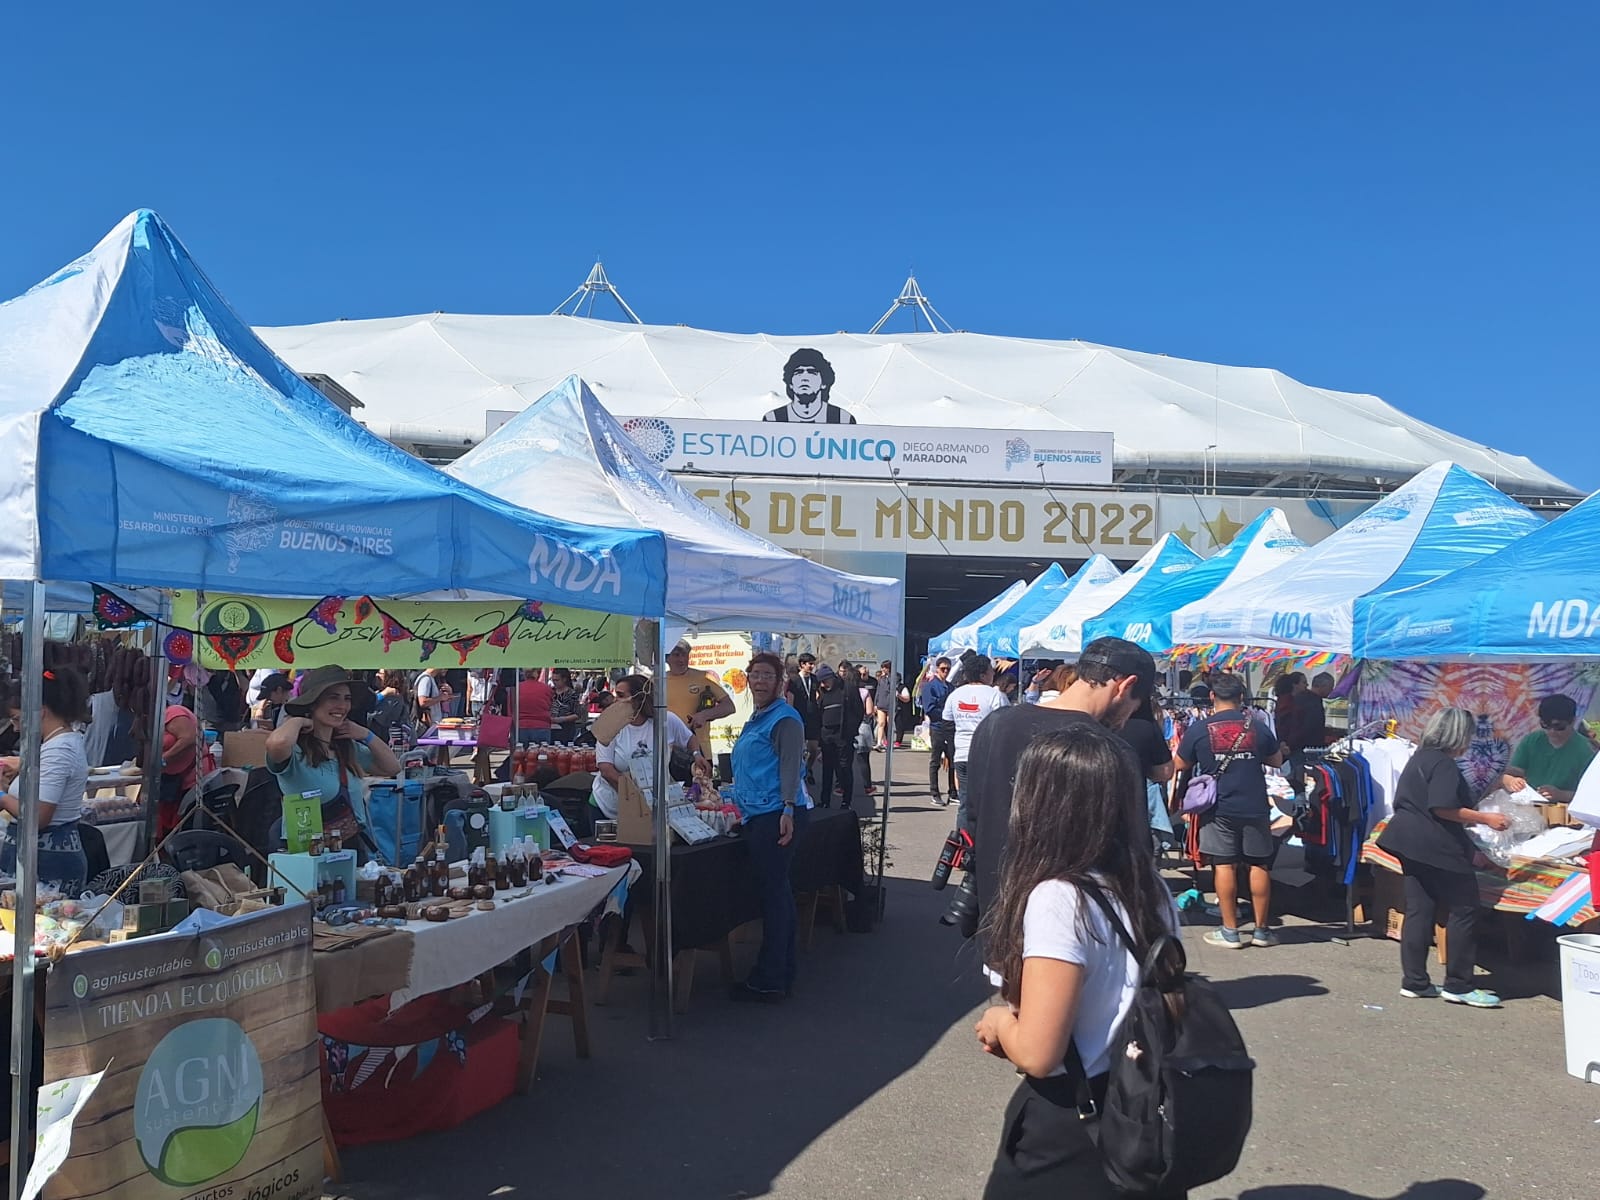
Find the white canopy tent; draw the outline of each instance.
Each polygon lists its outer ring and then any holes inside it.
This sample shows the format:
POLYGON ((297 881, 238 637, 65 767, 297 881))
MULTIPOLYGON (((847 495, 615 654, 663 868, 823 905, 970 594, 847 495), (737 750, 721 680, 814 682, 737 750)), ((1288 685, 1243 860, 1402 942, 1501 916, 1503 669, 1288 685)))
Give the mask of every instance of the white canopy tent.
POLYGON ((1449 461, 1432 465, 1364 514, 1282 565, 1246 581, 1225 586, 1175 611, 1171 636, 1178 645, 1223 645, 1351 654, 1354 606, 1359 597, 1414 586, 1468 565, 1520 539, 1540 525, 1538 518, 1477 476, 1449 461))
POLYGON ((451 475, 514 504, 573 521, 661 532, 667 551, 666 609, 678 629, 863 634, 900 638, 903 588, 898 580, 839 572, 777 547, 714 513, 689 493, 636 446, 581 379, 570 376, 445 470, 451 475))
POLYGON ((1171 578, 1190 569, 1203 560, 1174 534, 1166 534, 1123 574, 1108 577, 1101 575, 1083 581, 1043 620, 1022 629, 1018 636, 1020 654, 1028 658, 1074 658, 1083 651, 1083 624, 1118 602, 1146 577, 1171 578))
POLYGON ((261 329, 260 336, 298 371, 326 375, 361 402, 360 419, 376 432, 402 444, 470 445, 486 437, 488 413, 519 410, 579 372, 613 415, 752 420, 783 402, 783 364, 802 346, 821 352, 837 375, 829 397, 862 423, 988 430, 1014 429, 1111 431, 1118 470, 1203 469, 1340 478, 1371 488, 1374 478, 1398 483, 1438 459, 1451 458, 1513 493, 1578 498, 1575 490, 1528 460, 1462 438, 1409 416, 1376 396, 1314 387, 1267 368, 1219 365, 1071 340, 1037 340, 973 333, 769 335, 611 322, 561 315, 471 315, 436 313, 261 329))

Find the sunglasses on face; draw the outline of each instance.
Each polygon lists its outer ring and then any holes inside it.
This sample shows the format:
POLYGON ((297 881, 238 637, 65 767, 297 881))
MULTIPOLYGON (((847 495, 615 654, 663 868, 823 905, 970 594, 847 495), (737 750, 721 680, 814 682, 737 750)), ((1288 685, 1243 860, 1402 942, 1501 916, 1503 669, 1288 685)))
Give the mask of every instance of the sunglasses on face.
POLYGON ((1561 720, 1555 721, 1541 721, 1541 727, 1547 730, 1560 732, 1569 730, 1572 726, 1572 722, 1561 720))

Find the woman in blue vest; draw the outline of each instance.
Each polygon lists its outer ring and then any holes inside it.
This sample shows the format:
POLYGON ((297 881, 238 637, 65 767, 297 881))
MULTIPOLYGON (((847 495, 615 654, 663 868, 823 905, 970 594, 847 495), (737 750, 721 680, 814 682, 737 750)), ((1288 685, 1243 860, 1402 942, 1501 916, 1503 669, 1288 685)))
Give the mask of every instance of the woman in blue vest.
POLYGON ((797 837, 804 831, 808 803, 800 786, 806 747, 804 724, 798 712, 783 698, 783 661, 772 653, 757 653, 746 670, 754 709, 733 749, 733 801, 740 812, 746 842, 761 895, 763 916, 763 939, 754 969, 745 982, 732 988, 733 1000, 781 1004, 792 991, 796 967, 796 908, 789 876, 797 837))

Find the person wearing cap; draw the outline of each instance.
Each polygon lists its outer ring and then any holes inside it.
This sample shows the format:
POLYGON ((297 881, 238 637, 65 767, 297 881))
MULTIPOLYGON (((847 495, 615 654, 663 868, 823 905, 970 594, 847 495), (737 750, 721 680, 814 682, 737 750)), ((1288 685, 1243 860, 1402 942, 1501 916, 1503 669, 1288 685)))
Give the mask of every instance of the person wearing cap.
POLYGON ((276 727, 281 718, 283 705, 291 696, 291 680, 285 673, 274 673, 261 681, 258 691, 260 698, 253 707, 252 714, 256 728, 270 731, 276 727))
MULTIPOLYGON (((1097 639, 1086 646, 1069 681, 1057 696, 1045 702, 1004 707, 986 717, 975 729, 968 752, 967 788, 964 792, 970 829, 974 838, 975 882, 979 914, 993 910, 1009 833, 1014 781, 1022 754, 1036 737, 1088 722, 1115 731, 1136 768, 1133 778, 1159 780, 1171 765, 1164 743, 1148 744, 1140 737, 1137 748, 1123 730, 1129 719, 1153 693, 1157 667, 1150 653, 1129 640, 1109 637, 1097 639)), ((1143 783, 1126 800, 1141 812, 1147 811, 1143 783)), ((1149 839, 1144 839, 1142 852, 1153 853, 1149 839)))
POLYGON ((286 796, 316 791, 320 796, 326 829, 348 823, 350 817, 365 827, 367 810, 364 775, 395 776, 402 766, 389 746, 372 731, 348 719, 358 691, 367 692, 365 685, 353 682, 344 668, 324 665, 304 675, 298 694, 284 704, 284 716, 265 741, 266 765, 286 796))
POLYGON ((713 722, 732 715, 735 710, 734 702, 722 687, 704 671, 692 671, 689 666, 691 649, 687 641, 679 640, 667 654, 667 708, 695 732, 703 731, 713 722))
POLYGON ((1278 767, 1284 760, 1283 746, 1264 721, 1242 709, 1247 689, 1239 675, 1217 674, 1210 684, 1215 712, 1195 720, 1186 731, 1173 759, 1179 771, 1195 769, 1216 779, 1216 803, 1199 815, 1199 850, 1212 864, 1222 926, 1204 935, 1208 944, 1231 949, 1251 945, 1268 947, 1276 944, 1276 936, 1269 927, 1271 888, 1270 867, 1277 851, 1263 767, 1278 767), (1247 870, 1254 920, 1254 934, 1240 931, 1237 902, 1242 873, 1247 870))

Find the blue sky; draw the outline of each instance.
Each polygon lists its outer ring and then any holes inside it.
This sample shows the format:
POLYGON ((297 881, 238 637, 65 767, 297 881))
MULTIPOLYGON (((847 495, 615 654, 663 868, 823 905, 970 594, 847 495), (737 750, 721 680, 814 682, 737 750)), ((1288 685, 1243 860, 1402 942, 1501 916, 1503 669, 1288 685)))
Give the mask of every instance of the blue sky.
POLYGON ((1593 348, 1600 272, 1600 93, 1593 84, 1600 6, 1577 4, 997 4, 619 5, 324 3, 30 6, 8 13, 0 69, 7 124, 0 293, 12 295, 84 250, 133 207, 159 210, 247 320, 270 325, 421 311, 547 312, 581 280, 596 253, 645 320, 777 333, 867 329, 913 267, 934 302, 958 327, 1022 336, 1069 337, 1220 362, 1273 366, 1313 384, 1377 393, 1419 417, 1536 461, 1584 489, 1599 487, 1593 348))

